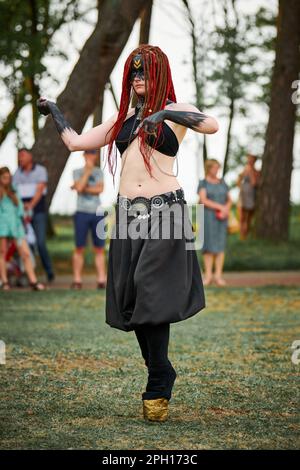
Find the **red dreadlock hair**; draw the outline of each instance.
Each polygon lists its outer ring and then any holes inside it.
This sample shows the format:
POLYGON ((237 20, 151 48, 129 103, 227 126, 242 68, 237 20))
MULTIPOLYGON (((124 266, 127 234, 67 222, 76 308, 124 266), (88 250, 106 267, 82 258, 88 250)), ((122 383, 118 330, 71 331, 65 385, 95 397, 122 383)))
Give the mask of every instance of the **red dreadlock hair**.
MULTIPOLYGON (((137 48, 132 51, 125 62, 122 83, 122 90, 120 103, 120 107, 117 120, 111 129, 113 129, 110 141, 108 147, 108 160, 109 170, 114 179, 117 160, 116 151, 114 155, 114 162, 112 163, 111 155, 114 142, 120 130, 127 115, 131 96, 131 89, 130 76, 133 57, 138 54, 142 55, 144 65, 145 83, 145 89, 144 106, 142 119, 163 109, 168 99, 177 102, 176 98, 168 57, 159 47, 146 44, 140 44, 137 48)), ((139 148, 143 157, 145 166, 151 177, 152 176, 151 167, 149 160, 155 148, 162 130, 162 123, 157 128, 157 135, 154 142, 153 148, 146 144, 147 135, 142 127, 138 132, 139 148)))

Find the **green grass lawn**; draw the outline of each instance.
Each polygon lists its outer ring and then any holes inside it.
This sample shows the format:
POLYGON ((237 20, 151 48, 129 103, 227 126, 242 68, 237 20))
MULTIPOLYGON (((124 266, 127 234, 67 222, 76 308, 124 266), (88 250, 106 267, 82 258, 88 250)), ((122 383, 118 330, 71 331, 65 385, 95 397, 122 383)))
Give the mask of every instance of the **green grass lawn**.
MULTIPOLYGON (((238 234, 229 235, 227 241, 227 247, 224 267, 225 271, 280 270, 296 270, 300 269, 300 206, 294 206, 291 211, 290 224, 290 239, 288 242, 274 243, 267 242, 255 239, 253 235, 249 237, 246 241, 240 241, 238 234)), ((56 271, 62 273, 71 273, 71 258, 74 245, 74 235, 72 217, 52 216, 53 225, 55 230, 55 236, 47 241, 50 253, 55 265, 56 271)), ((85 258, 85 272, 94 272, 94 265, 93 252, 91 246, 91 241, 89 241, 89 245, 86 251, 85 258)), ((201 251, 198 251, 199 260, 202 266, 202 258, 201 251)), ((106 241, 106 255, 108 251, 108 238, 106 241)), ((39 272, 43 272, 39 267, 39 272)))
POLYGON ((114 329, 105 323, 104 312, 105 294, 98 291, 84 290, 76 292, 53 290, 45 292, 1 292, 0 297, 0 338, 6 342, 6 365, 0 365, 1 383, 1 449, 268 449, 299 449, 299 367, 291 362, 291 343, 300 338, 299 312, 300 308, 299 291, 295 288, 270 286, 266 288, 224 289, 210 288, 207 292, 207 308, 188 320, 171 325, 170 352, 169 356, 178 374, 170 404, 170 419, 164 423, 148 423, 143 420, 141 394, 146 384, 146 371, 134 333, 114 329))

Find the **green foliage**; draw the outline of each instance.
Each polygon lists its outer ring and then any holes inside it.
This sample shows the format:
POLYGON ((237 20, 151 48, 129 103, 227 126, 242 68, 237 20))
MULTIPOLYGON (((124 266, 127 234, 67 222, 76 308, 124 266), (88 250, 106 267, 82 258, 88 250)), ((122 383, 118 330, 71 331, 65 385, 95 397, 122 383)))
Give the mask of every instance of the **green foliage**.
MULTIPOLYGON (((207 10, 205 11, 201 8, 201 15, 194 17, 189 0, 182 0, 185 11, 185 15, 187 20, 187 25, 192 42, 191 55, 188 59, 184 59, 183 64, 187 64, 191 57, 193 78, 195 85, 195 105, 200 109, 204 109, 208 107, 207 98, 206 81, 207 83, 207 54, 209 47, 209 42, 210 32, 207 27, 206 20, 208 14, 207 10)), ((203 6, 203 1, 200 5, 203 6)))
POLYGON ((54 55, 64 55, 63 51, 57 49, 51 41, 54 34, 65 22, 78 19, 78 6, 79 0, 65 0, 60 3, 56 3, 51 0, 37 0, 26 2, 19 0, 15 0, 12 2, 0 2, 0 53, 1 61, 4 65, 9 67, 10 73, 4 77, 4 82, 12 93, 16 93, 21 86, 25 77, 34 75, 36 79, 40 79, 42 75, 47 72, 45 65, 43 65, 42 58, 49 52, 54 55))
POLYGON ((260 69, 261 73, 258 74, 258 79, 257 83, 259 86, 259 91, 255 98, 256 103, 264 103, 269 107, 271 91, 271 80, 274 62, 276 39, 276 22, 277 18, 273 11, 266 8, 261 7, 258 11, 253 21, 253 28, 256 34, 253 39, 254 45, 258 53, 261 53, 263 57, 263 64, 261 64, 260 69))
MULTIPOLYGON (((84 13, 80 7, 82 2, 78 0, 36 0, 27 1, 19 0, 12 1, 0 1, 0 64, 5 67, 2 79, 6 92, 6 99, 9 98, 15 105, 14 123, 10 123, 8 131, 15 127, 15 122, 20 109, 28 102, 34 102, 39 94, 39 84, 42 78, 49 78, 55 82, 55 71, 51 74, 44 62, 45 57, 53 56, 67 58, 64 46, 55 44, 53 38, 56 32, 65 24, 83 17, 84 13)), ((33 122, 34 126, 37 126, 37 122, 33 122)))
POLYGON ((256 15, 241 15, 237 9, 235 0, 224 0, 223 5, 223 25, 216 25, 215 31, 212 35, 212 40, 210 50, 213 67, 209 79, 215 82, 218 88, 218 92, 215 98, 215 105, 228 107, 230 102, 234 101, 240 115, 248 116, 248 103, 253 102, 256 98, 261 86, 266 85, 270 86, 270 79, 274 53, 276 31, 275 26, 275 16, 271 11, 261 8, 256 15), (266 51, 271 52, 270 60, 266 60, 266 51))
POLYGON ((267 108, 269 103, 271 74, 274 58, 276 31, 276 17, 277 13, 275 3, 268 8, 258 8, 255 14, 247 14, 240 10, 240 5, 234 0, 220 0, 216 2, 199 2, 200 15, 192 12, 191 3, 187 0, 182 0, 188 21, 192 45, 192 67, 196 93, 195 103, 200 109, 219 108, 223 116, 228 116, 231 122, 241 118, 251 119, 251 124, 247 130, 247 141, 237 138, 234 134, 234 127, 228 130, 226 150, 225 172, 238 166, 249 149, 249 142, 251 142, 252 153, 262 154, 265 131, 265 123, 256 123, 252 117, 254 105, 267 108))

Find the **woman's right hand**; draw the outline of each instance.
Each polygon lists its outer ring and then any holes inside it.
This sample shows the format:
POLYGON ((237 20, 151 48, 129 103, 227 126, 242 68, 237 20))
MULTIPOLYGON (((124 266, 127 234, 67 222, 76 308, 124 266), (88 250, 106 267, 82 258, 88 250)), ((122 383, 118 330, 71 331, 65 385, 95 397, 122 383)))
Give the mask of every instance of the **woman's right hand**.
POLYGON ((37 103, 37 107, 40 113, 46 116, 49 114, 50 114, 50 110, 49 103, 50 103, 46 98, 42 97, 41 97, 37 100, 36 105, 37 103))
POLYGON ((227 218, 229 214, 229 209, 227 205, 225 204, 226 205, 221 205, 221 209, 220 209, 223 216, 223 218, 227 218))

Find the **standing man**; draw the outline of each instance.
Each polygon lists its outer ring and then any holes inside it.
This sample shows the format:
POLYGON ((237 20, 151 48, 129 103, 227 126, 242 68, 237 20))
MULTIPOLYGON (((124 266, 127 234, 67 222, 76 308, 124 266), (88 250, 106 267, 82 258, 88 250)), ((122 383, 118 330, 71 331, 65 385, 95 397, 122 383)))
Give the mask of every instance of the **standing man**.
POLYGON ((103 173, 101 169, 95 166, 98 154, 97 150, 88 150, 84 152, 85 164, 84 168, 75 169, 73 172, 74 184, 70 187, 78 192, 76 211, 74 215, 75 241, 76 246, 73 255, 73 281, 71 287, 79 290, 82 286, 82 271, 84 263, 84 250, 86 245, 88 232, 91 232, 95 255, 95 263, 97 274, 97 288, 101 289, 106 287, 105 246, 104 227, 101 222, 105 215, 97 215, 97 209, 100 204, 99 195, 103 190, 104 186, 103 179, 103 173))
POLYGON ((47 190, 48 174, 45 167, 37 163, 33 162, 33 156, 31 150, 22 147, 18 152, 18 168, 13 177, 13 183, 17 188, 24 204, 24 208, 27 213, 32 213, 32 218, 31 222, 36 236, 36 241, 41 261, 48 278, 48 282, 52 282, 55 278, 46 244, 47 214, 46 198, 47 190))

